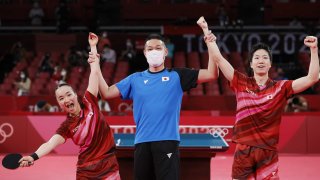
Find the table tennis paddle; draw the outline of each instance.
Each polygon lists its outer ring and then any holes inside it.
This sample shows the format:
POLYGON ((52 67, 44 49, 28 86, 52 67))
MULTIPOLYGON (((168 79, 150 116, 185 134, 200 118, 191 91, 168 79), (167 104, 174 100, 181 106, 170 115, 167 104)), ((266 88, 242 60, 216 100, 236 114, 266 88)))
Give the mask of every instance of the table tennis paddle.
POLYGON ((20 154, 14 153, 10 153, 12 154, 8 154, 3 158, 2 163, 3 167, 7 168, 8 169, 17 169, 20 165, 19 161, 22 157, 22 155, 20 154))

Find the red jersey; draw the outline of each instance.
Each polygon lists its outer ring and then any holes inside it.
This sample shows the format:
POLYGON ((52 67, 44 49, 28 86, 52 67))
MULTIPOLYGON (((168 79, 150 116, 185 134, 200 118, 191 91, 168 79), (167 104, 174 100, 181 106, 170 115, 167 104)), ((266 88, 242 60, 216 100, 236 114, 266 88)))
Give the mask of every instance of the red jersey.
POLYGON ((267 80, 265 87, 259 87, 253 77, 249 77, 237 71, 235 71, 233 79, 230 85, 236 94, 237 104, 236 123, 235 121, 233 140, 234 142, 266 149, 273 150, 277 150, 277 146, 279 139, 279 131, 281 119, 281 116, 283 112, 288 98, 293 95, 292 82, 291 80, 274 81, 270 79, 267 80))
MULTIPOLYGON (((82 167, 91 166, 95 164, 103 162, 107 163, 107 160, 110 156, 110 154, 114 154, 115 147, 114 138, 111 130, 103 115, 99 109, 98 103, 98 99, 93 95, 90 92, 86 91, 84 96, 82 100, 84 106, 80 113, 80 117, 72 117, 68 116, 66 120, 62 123, 56 132, 58 134, 65 138, 66 141, 70 137, 76 145, 80 146, 77 165, 78 169, 82 167)), ((119 170, 118 165, 116 159, 114 163, 113 170, 119 170)), ((100 169, 106 171, 110 171, 110 169, 106 170, 100 169)))

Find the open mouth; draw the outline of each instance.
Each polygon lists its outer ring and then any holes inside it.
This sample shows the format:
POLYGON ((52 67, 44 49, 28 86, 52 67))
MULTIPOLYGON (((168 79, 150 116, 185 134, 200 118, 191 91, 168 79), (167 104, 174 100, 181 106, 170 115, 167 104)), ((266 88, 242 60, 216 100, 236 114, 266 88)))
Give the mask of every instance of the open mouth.
POLYGON ((69 110, 72 110, 74 107, 74 103, 68 103, 70 104, 66 104, 66 108, 69 110))

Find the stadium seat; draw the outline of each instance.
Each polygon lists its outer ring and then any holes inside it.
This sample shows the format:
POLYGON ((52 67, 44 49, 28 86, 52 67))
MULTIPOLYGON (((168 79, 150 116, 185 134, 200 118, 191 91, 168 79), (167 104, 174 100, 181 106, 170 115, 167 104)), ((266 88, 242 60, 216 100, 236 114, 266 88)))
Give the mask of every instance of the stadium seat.
POLYGON ((173 62, 172 58, 166 57, 165 62, 165 67, 171 69, 172 67, 172 60, 173 62))
POLYGON ((122 78, 121 79, 127 76, 129 70, 129 66, 128 62, 123 61, 119 61, 117 64, 116 71, 114 76, 118 78, 122 78))
POLYGON ((204 94, 203 91, 203 84, 198 84, 196 88, 194 88, 189 91, 189 95, 199 96, 204 94))
POLYGON ((208 66, 209 57, 208 52, 202 52, 200 56, 202 57, 200 58, 201 64, 201 68, 207 68, 208 66))
POLYGON ((200 68, 200 62, 199 53, 194 51, 193 52, 189 52, 187 55, 187 63, 189 68, 201 69, 200 68))
POLYGON ((205 88, 205 94, 210 96, 213 95, 220 95, 219 85, 217 80, 214 80, 216 81, 206 83, 204 84, 205 88))
POLYGON ((179 51, 175 53, 174 56, 173 66, 176 67, 186 67, 186 62, 185 53, 181 51, 179 51))

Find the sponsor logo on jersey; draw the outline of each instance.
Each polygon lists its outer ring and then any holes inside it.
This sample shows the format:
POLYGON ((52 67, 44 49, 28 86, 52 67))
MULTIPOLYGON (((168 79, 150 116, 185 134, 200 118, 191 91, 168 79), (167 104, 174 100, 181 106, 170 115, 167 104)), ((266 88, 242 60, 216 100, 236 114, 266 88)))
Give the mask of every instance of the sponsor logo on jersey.
POLYGON ((268 100, 273 99, 273 96, 271 95, 267 95, 267 99, 270 99, 268 100))
POLYGON ((166 77, 162 77, 162 81, 169 81, 169 77, 165 76, 166 77))

